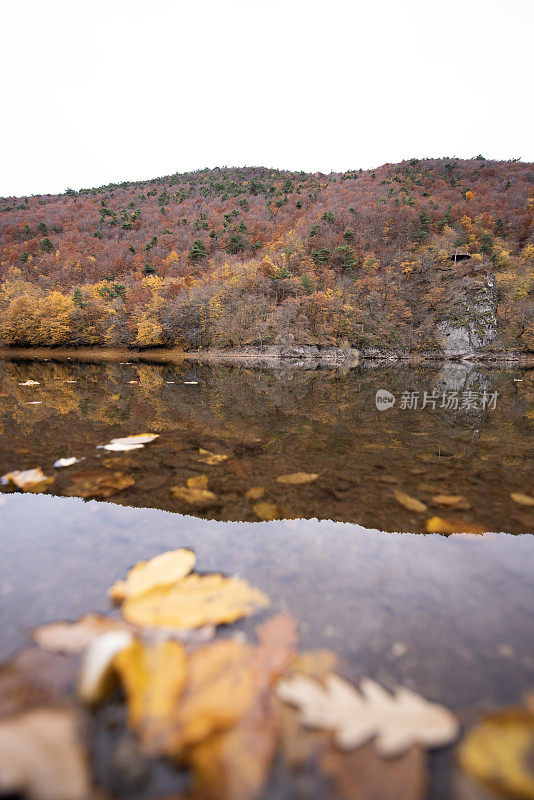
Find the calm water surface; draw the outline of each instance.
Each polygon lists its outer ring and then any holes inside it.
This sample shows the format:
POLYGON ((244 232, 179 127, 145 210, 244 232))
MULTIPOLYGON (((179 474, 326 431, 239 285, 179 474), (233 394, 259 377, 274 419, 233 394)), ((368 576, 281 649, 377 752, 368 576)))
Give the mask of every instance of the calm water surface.
POLYGON ((478 369, 455 364, 421 368, 355 368, 344 373, 337 370, 291 370, 261 371, 237 367, 137 364, 96 364, 0 361, 0 473, 39 466, 56 480, 50 490, 55 495, 80 495, 90 499, 94 480, 119 473, 129 477, 131 485, 108 498, 115 504, 145 506, 221 520, 256 521, 260 516, 246 495, 251 486, 265 489, 263 501, 276 506, 275 515, 284 518, 316 518, 357 523, 387 531, 423 532, 431 515, 453 516, 491 531, 517 533, 534 532, 534 509, 512 502, 510 492, 534 492, 534 371, 478 369), (212 506, 197 508, 172 496, 171 488, 203 473, 217 499, 212 506), (114 437, 145 432, 160 433, 160 438, 143 450, 112 454, 97 448, 114 437), (400 490, 425 503, 428 513, 409 512, 395 500, 394 491, 400 490), (279 484, 276 477, 300 471, 319 475, 315 482, 299 486, 279 484), (460 495, 470 508, 455 511, 441 507, 432 498, 445 494, 460 495), (397 399, 392 409, 378 411, 375 399, 378 390, 386 390, 397 399), (85 459, 75 467, 53 470, 54 460, 67 455, 85 459), (199 447, 229 459, 216 465, 202 464, 199 447), (30 379, 38 382, 38 386, 20 386, 30 379))
MULTIPOLYGON (((389 687, 401 683, 454 708, 467 725, 485 710, 517 701, 534 686, 533 601, 534 519, 532 509, 512 502, 510 492, 534 493, 532 427, 534 423, 534 374, 520 371, 480 371, 456 364, 433 368, 257 371, 245 368, 132 364, 95 364, 0 361, 0 473, 39 466, 55 480, 45 496, 6 492, 0 496, 0 660, 27 643, 31 628, 46 621, 76 618, 89 611, 109 611, 106 589, 135 562, 183 545, 196 550, 198 570, 238 573, 272 597, 272 611, 289 611, 298 621, 301 648, 324 647, 337 653, 349 678, 369 675, 389 687), (199 509, 173 497, 171 488, 204 474, 217 502, 199 509), (428 518, 437 514, 484 526, 486 535, 422 535, 428 518), (97 448, 115 437, 146 432, 160 433, 159 438, 141 450, 114 454, 97 448), (261 509, 246 494, 253 486, 264 488, 263 502, 275 507, 278 521, 259 521, 261 509), (462 495, 468 508, 450 512, 432 500, 443 493, 462 495), (425 503, 427 512, 405 510, 393 496, 396 488, 425 503), (315 482, 284 486, 276 477, 300 471, 319 474, 315 482), (374 398, 381 388, 395 395, 395 406, 378 412, 374 398), (420 404, 426 397, 458 397, 458 408, 420 404), (70 455, 83 459, 73 467, 54 469, 54 460, 70 455), (229 458, 216 464, 202 463, 200 448, 229 458), (482 398, 497 392, 495 407, 482 408, 482 398), (30 379, 39 385, 20 386, 30 379)), ((448 798, 450 753, 432 758, 433 798, 448 798)), ((235 626, 251 634, 261 615, 235 626)))

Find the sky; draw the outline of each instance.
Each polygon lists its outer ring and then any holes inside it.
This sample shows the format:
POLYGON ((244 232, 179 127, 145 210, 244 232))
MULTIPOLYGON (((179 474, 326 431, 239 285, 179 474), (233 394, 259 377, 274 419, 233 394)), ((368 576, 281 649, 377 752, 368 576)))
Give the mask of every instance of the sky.
POLYGON ((0 42, 2 58, 0 141, 0 196, 52 193, 215 166, 263 166, 325 172, 374 167, 413 157, 459 156, 534 161, 534 115, 531 44, 534 16, 533 0, 367 0, 19 0, 0 0, 0 42))

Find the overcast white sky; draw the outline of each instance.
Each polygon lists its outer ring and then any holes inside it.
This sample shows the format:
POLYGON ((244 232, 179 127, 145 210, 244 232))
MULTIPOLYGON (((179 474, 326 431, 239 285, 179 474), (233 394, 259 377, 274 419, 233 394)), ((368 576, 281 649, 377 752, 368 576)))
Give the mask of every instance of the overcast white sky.
POLYGON ((0 0, 0 43, 2 55, 0 142, 0 195, 49 193, 218 165, 262 165, 322 172, 374 166, 411 157, 453 155, 534 160, 534 105, 532 101, 532 38, 534 10, 533 0, 367 0, 36 0, 0 0))

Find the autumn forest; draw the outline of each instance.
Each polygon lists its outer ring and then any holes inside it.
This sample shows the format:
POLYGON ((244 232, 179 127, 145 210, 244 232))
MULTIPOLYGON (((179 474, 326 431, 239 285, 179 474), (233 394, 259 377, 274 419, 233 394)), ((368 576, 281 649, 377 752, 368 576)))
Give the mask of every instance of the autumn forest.
POLYGON ((422 351, 439 349, 438 323, 452 316, 467 281, 495 280, 498 333, 493 350, 534 350, 534 165, 514 161, 494 162, 479 156, 468 161, 454 158, 412 160, 371 170, 330 174, 293 172, 262 168, 216 168, 137 182, 78 190, 67 189, 64 194, 0 199, 0 343, 5 346, 173 347, 186 350, 235 348, 266 344, 341 345, 422 351))

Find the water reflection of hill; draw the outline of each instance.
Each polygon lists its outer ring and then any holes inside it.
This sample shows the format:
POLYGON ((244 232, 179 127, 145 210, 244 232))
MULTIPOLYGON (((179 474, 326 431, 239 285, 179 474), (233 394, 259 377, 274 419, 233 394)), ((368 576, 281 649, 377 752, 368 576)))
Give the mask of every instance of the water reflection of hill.
POLYGON ((96 364, 0 361, 1 472, 38 466, 56 479, 51 492, 61 495, 69 492, 79 472, 126 473, 136 482, 108 499, 119 504, 154 507, 218 519, 256 520, 258 515, 245 493, 254 485, 266 489, 262 502, 277 506, 277 513, 286 517, 314 517, 356 522, 385 530, 424 531, 426 518, 435 514, 479 522, 489 530, 534 532, 533 510, 512 502, 509 493, 534 491, 532 431, 534 402, 534 374, 530 372, 482 371, 462 365, 368 369, 360 367, 347 372, 282 370, 258 371, 238 366, 210 367, 204 365, 96 364), (467 408, 401 408, 401 393, 418 395, 420 405, 424 392, 465 397, 499 392, 495 409, 467 408), (217 503, 197 510, 171 495, 170 488, 201 474, 206 475, 217 503), (161 438, 141 451, 109 454, 95 448, 113 437, 147 431, 159 432, 161 438), (459 512, 440 508, 431 501, 438 494, 463 495, 473 508, 459 512), (402 509, 392 494, 398 488, 428 505, 426 514, 402 509), (300 471, 320 475, 313 483, 295 486, 276 483, 277 476, 300 471), (376 410, 375 393, 384 387, 398 398, 394 407, 382 413, 376 410), (199 463, 199 447, 230 458, 214 466, 199 463), (81 464, 62 470, 51 469, 56 458, 73 455, 86 459, 81 464), (39 382, 38 386, 21 386, 28 378, 39 382))

